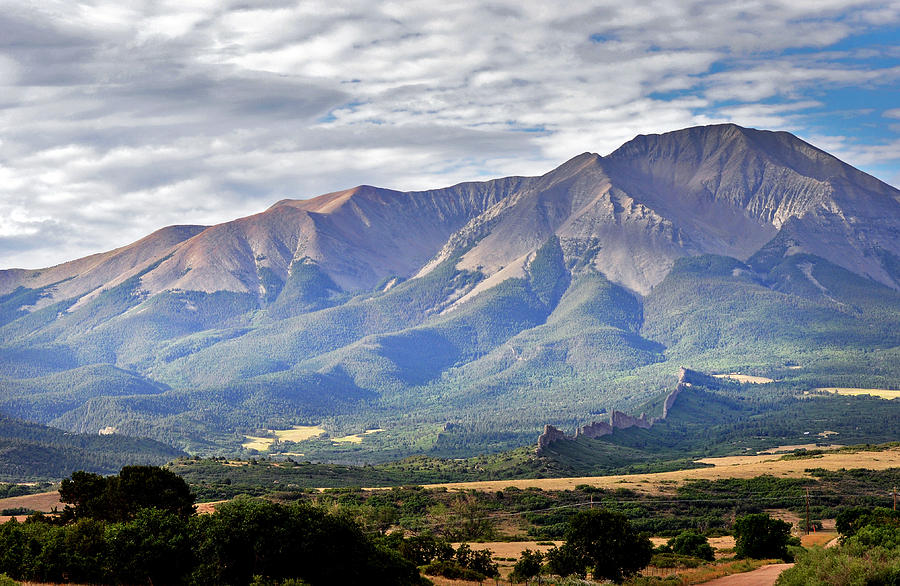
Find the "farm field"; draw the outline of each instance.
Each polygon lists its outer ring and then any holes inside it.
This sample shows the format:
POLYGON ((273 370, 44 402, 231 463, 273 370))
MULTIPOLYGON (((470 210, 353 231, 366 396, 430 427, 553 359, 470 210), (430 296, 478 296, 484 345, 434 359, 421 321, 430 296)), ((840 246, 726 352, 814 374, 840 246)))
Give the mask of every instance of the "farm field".
MULTIPOLYGON (((556 541, 516 541, 512 542, 508 541, 487 542, 469 543, 470 547, 475 551, 486 550, 490 550, 493 554, 495 558, 520 557, 521 553, 526 549, 537 551, 545 552, 555 546, 561 546, 565 541, 558 540, 556 541)), ((452 544, 454 548, 458 548, 460 543, 454 542, 452 544)))
POLYGON ((809 458, 795 459, 782 459, 782 455, 771 454, 706 458, 697 461, 711 465, 706 468, 698 468, 666 472, 622 475, 487 481, 431 484, 425 487, 465 490, 496 491, 511 486, 522 489, 532 487, 547 490, 568 490, 580 485, 588 485, 598 488, 611 489, 624 488, 647 494, 664 494, 670 492, 679 484, 687 480, 737 478, 745 479, 767 474, 779 477, 812 478, 805 469, 820 468, 833 471, 842 469, 861 468, 876 470, 900 467, 900 447, 894 447, 883 451, 873 452, 844 452, 826 453, 809 458))
POLYGON ((294 442, 300 442, 326 433, 326 430, 320 426, 317 425, 313 426, 294 426, 289 429, 272 431, 275 437, 245 436, 245 440, 242 444, 242 448, 255 450, 260 452, 267 451, 276 440, 294 442))
POLYGON ((712 376, 716 378, 732 380, 743 383, 760 384, 774 383, 774 379, 760 376, 749 375, 745 375, 737 373, 728 373, 726 374, 713 374, 712 376))
POLYGON ((900 397, 900 390, 887 389, 865 388, 828 387, 815 388, 816 391, 825 392, 841 395, 850 396, 858 396, 869 395, 890 400, 900 397))
POLYGON ((378 429, 370 429, 358 434, 354 434, 336 438, 332 438, 332 442, 337 443, 346 443, 361 444, 365 436, 384 431, 384 429, 376 428, 378 429))
MULTIPOLYGON (((0 510, 23 508, 44 512, 50 512, 55 508, 62 509, 58 491, 47 492, 34 494, 0 499, 0 510)), ((11 516, 0 516, 0 524, 9 520, 11 516)), ((23 520, 24 516, 16 516, 17 520, 23 520)))

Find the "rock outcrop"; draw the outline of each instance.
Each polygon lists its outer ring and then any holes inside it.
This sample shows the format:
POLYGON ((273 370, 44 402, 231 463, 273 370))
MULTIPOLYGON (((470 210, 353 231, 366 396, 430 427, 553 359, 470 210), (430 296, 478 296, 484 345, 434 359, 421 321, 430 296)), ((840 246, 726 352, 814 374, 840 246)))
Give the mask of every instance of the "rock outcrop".
POLYGON ((551 425, 546 424, 543 433, 539 436, 537 444, 538 444, 538 451, 542 450, 554 442, 567 439, 566 433, 551 425))
POLYGON ((613 429, 626 429, 632 427, 636 427, 645 429, 649 429, 653 425, 653 420, 647 420, 645 415, 643 412, 638 418, 619 411, 613 410, 610 416, 610 424, 613 429))
POLYGON ((609 422, 594 422, 589 425, 584 426, 577 429, 575 437, 583 436, 592 439, 612 434, 613 428, 609 422))
POLYGON ((538 437, 537 448, 538 453, 553 443, 564 440, 571 440, 581 437, 593 439, 611 435, 616 431, 636 427, 643 429, 650 429, 654 423, 665 420, 670 410, 679 395, 684 389, 693 386, 689 379, 693 376, 703 376, 682 366, 679 371, 678 381, 675 387, 665 398, 663 404, 662 417, 658 418, 654 417, 647 418, 646 414, 642 412, 638 418, 616 410, 610 412, 609 421, 594 422, 576 429, 574 436, 568 436, 562 431, 551 425, 545 425, 544 432, 538 437))
POLYGON ((691 384, 687 379, 693 371, 692 371, 682 366, 679 371, 678 382, 674 390, 668 394, 663 404, 662 419, 666 419, 669 411, 674 404, 676 399, 681 391, 685 388, 691 386, 691 384))

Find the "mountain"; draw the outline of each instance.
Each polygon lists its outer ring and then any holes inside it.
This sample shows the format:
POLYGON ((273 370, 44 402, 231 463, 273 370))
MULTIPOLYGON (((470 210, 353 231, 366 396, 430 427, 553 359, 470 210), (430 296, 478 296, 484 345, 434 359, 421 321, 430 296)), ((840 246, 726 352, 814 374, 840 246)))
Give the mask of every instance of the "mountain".
POLYGON ((668 388, 682 363, 714 371, 746 370, 779 379, 786 392, 817 386, 885 386, 897 384, 900 308, 900 191, 789 134, 718 125, 635 138, 606 157, 584 153, 540 177, 513 177, 421 192, 402 192, 363 186, 306 200, 283 200, 260 214, 213 226, 178 226, 162 229, 131 245, 42 270, 0 270, 0 412, 82 433, 114 426, 126 434, 151 436, 202 453, 234 452, 253 431, 321 423, 333 436, 378 428, 386 431, 365 436, 362 453, 325 439, 303 445, 326 458, 378 458, 420 452, 451 456, 530 443, 545 422, 573 427, 603 409, 635 407, 668 388))

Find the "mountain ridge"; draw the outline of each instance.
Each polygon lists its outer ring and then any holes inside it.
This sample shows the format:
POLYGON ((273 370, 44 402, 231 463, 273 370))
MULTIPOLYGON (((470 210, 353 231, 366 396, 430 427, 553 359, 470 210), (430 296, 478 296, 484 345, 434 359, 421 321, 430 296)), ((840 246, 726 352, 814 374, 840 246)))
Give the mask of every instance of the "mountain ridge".
POLYGON ((192 451, 240 450, 242 432, 314 424, 345 433, 385 427, 394 431, 366 439, 393 453, 499 448, 526 444, 545 423, 568 426, 596 408, 628 409, 667 388, 681 363, 716 372, 745 368, 813 387, 893 384, 900 355, 900 192, 788 134, 717 125, 636 138, 605 157, 586 152, 542 175, 463 183, 442 189, 408 192, 361 186, 305 200, 281 200, 260 213, 217 225, 168 227, 131 245, 47 269, 0 271, 0 409, 86 433, 111 427, 172 442, 192 451), (43 412, 53 403, 53 421, 43 412), (786 365, 806 364, 796 373, 786 365))
MULTIPOLYGON (((522 259, 555 232, 565 240, 604 239, 608 248, 595 259, 598 268, 622 284, 645 295, 660 280, 676 257, 711 252, 746 259, 773 239, 788 219, 819 214, 818 222, 805 221, 800 232, 805 249, 897 289, 898 279, 852 243, 842 245, 840 254, 823 254, 819 224, 839 217, 849 240, 859 235, 852 225, 873 205, 891 204, 878 211, 900 224, 900 192, 788 133, 751 130, 728 124, 636 137, 605 157, 584 152, 541 177, 512 177, 482 182, 468 182, 437 190, 403 192, 364 185, 303 200, 283 199, 258 214, 212 226, 170 226, 124 247, 41 270, 0 270, 0 295, 20 286, 53 288, 46 297, 57 298, 86 295, 105 284, 116 285, 174 248, 172 255, 140 280, 151 295, 167 290, 228 291, 266 295, 261 271, 269 270, 284 282, 292 263, 307 257, 318 264, 343 291, 367 290, 388 276, 419 277, 475 237, 479 241, 462 257, 459 268, 482 270, 489 276, 522 259), (664 259, 637 269, 627 267, 624 256, 645 252, 664 259)), ((871 244, 900 256, 900 244, 883 236, 871 244)))

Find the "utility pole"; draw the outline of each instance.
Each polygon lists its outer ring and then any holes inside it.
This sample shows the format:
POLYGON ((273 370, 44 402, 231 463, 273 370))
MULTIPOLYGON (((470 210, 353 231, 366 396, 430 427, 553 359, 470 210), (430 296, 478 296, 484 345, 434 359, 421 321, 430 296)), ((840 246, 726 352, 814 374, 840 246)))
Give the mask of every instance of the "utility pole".
POLYGON ((809 489, 810 488, 806 487, 806 532, 808 536, 810 532, 810 521, 809 498, 809 489))
POLYGON ((895 485, 892 490, 893 500, 893 510, 896 511, 897 507, 897 490, 895 485))

